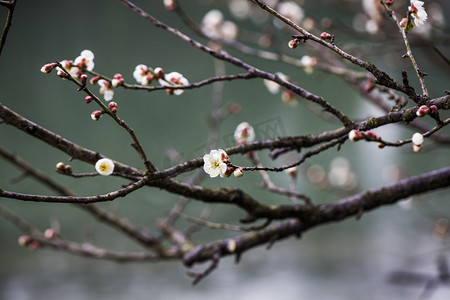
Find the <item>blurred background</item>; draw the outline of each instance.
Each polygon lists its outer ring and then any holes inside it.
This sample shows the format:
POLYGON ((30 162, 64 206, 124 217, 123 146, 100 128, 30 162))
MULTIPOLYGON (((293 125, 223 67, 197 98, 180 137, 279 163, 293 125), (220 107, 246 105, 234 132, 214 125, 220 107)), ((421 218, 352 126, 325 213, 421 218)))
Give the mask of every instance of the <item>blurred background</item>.
MULTIPOLYGON (((222 259, 217 270, 193 288, 184 266, 179 262, 141 263, 119 263, 80 257, 47 249, 30 250, 18 245, 17 238, 24 233, 0 217, 0 299, 197 299, 355 299, 420 299, 425 290, 427 299, 450 299, 450 289, 443 284, 426 291, 426 284, 441 274, 449 255, 447 225, 450 212, 448 190, 419 196, 366 214, 359 221, 352 219, 316 228, 299 239, 292 238, 275 244, 270 250, 260 247, 245 253, 237 266, 231 257, 222 259)), ((39 71, 45 63, 76 58, 85 48, 94 52, 95 72, 111 77, 120 72, 128 83, 136 83, 132 75, 136 65, 143 64, 181 73, 192 83, 215 75, 215 61, 209 56, 151 24, 117 1, 49 1, 18 1, 5 47, 0 57, 0 102, 30 120, 82 146, 132 166, 143 168, 124 131, 105 116, 95 123, 89 116, 96 106, 84 104, 84 96, 69 82, 39 71)), ((417 175, 449 164, 448 151, 426 140, 422 153, 413 153, 409 147, 380 149, 373 143, 346 143, 339 152, 333 149, 309 160, 299 172, 297 190, 312 197, 314 203, 328 203, 361 190, 380 187, 407 175, 417 175)), ((169 96, 163 91, 149 92, 115 89, 114 101, 119 104, 119 114, 135 131, 150 159, 160 169, 174 164, 168 153, 177 153, 178 158, 185 160, 204 155, 208 139, 208 119, 212 106, 213 86, 206 86, 200 89, 189 90, 178 96, 169 96)), ((409 70, 411 85, 419 89, 409 62, 401 58, 405 51, 392 22, 384 16, 379 28, 371 24, 371 9, 363 11, 363 1, 305 1, 294 1, 301 6, 304 14, 300 22, 313 22, 315 30, 335 33, 337 45, 376 64, 397 80, 401 80, 401 69, 409 70)), ((309 134, 337 128, 338 124, 327 122, 309 110, 300 98, 296 106, 283 103, 280 94, 270 94, 260 79, 246 81, 233 81, 224 83, 222 106, 226 109, 233 103, 239 103, 240 112, 224 118, 217 143, 219 149, 232 146, 232 134, 239 123, 246 121, 255 127, 257 141, 281 136, 309 134)), ((2 198, 0 203, 43 231, 57 222, 65 239, 81 242, 90 235, 98 246, 119 250, 140 250, 139 246, 71 205, 28 203, 2 198)), ((57 174, 54 170, 58 162, 70 163, 75 172, 92 172, 94 167, 78 161, 72 161, 63 153, 3 123, 0 127, 0 144, 80 195, 89 195, 111 191, 127 181, 112 177, 75 179, 57 174)), ((225 19, 238 24, 240 40, 254 47, 266 46, 298 58, 314 54, 305 45, 292 50, 287 47, 291 32, 282 30, 262 11, 246 11, 246 1, 193 0, 181 5, 197 23, 212 9, 220 9, 225 19)), ((282 72, 306 89, 323 97, 354 119, 381 115, 382 111, 367 102, 338 77, 316 70, 311 74, 301 69, 278 62, 270 62, 227 49, 232 54, 268 72, 282 72)), ((417 61, 427 74, 426 81, 432 97, 442 96, 448 88, 449 67, 433 48, 450 57, 447 15, 450 11, 450 2, 443 1, 424 1, 432 27, 410 35, 417 61)), ((178 196, 152 189, 141 189, 124 199, 98 205, 140 225, 155 229, 155 220, 162 217, 178 200, 178 196)), ((206 179, 202 184, 209 186, 233 186, 242 188, 264 203, 288 203, 289 199, 258 189, 261 177, 255 172, 238 179, 206 179)), ((19 169, 0 157, 0 187, 12 191, 40 194, 55 194, 31 178, 16 180, 21 174, 19 169)), ((205 39, 197 36, 159 1, 134 1, 137 5, 163 22, 205 43, 205 39)), ((414 132, 397 123, 374 131, 388 140, 409 139, 414 132)), ((234 223, 243 216, 241 211, 225 206, 217 206, 211 221, 234 223)), ((197 243, 233 236, 234 232, 206 229, 194 236, 197 243)), ((259 154, 264 164, 274 167, 297 159, 294 153, 271 162, 264 151, 259 154)), ((284 174, 271 174, 272 181, 281 187, 288 188, 289 176, 284 174)), ((204 205, 195 202, 188 212, 197 217, 204 205)), ((396 1, 399 14, 406 11, 407 1, 396 1)), ((225 64, 227 75, 243 71, 225 64)), ((243 165, 250 164, 245 158, 233 157, 233 161, 243 165)), ((0 6, 0 21, 4 22, 8 10, 0 6)))

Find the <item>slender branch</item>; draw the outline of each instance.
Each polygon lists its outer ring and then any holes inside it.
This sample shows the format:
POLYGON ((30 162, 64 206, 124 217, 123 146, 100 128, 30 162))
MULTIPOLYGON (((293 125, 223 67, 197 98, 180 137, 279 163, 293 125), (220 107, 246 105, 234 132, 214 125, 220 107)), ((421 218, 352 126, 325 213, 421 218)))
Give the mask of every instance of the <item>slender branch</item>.
POLYGON ((10 1, 4 1, 0 2, 1 5, 7 7, 8 9, 8 13, 5 24, 2 34, 0 38, 0 55, 1 55, 9 30, 12 24, 12 20, 13 14, 17 0, 12 0, 10 1))

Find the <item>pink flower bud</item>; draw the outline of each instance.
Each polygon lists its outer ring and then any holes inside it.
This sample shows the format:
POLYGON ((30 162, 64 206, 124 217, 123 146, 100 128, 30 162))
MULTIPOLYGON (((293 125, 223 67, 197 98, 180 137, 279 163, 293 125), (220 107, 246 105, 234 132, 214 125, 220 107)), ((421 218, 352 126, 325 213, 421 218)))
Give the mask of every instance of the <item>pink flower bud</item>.
POLYGON ((298 39, 293 39, 289 41, 288 44, 289 48, 294 49, 300 44, 300 40, 298 39))
POLYGON ((65 167, 65 164, 62 162, 58 162, 56 165, 56 171, 59 172, 63 172, 65 167))
POLYGON ((69 174, 73 173, 72 172, 72 167, 70 165, 66 165, 64 168, 64 173, 69 174))
POLYGON ((227 169, 223 175, 221 176, 226 177, 228 177, 232 175, 230 174, 234 174, 233 173, 235 169, 236 168, 231 167, 227 167, 227 169))
POLYGON ((366 131, 364 134, 366 137, 372 140, 379 140, 380 138, 380 137, 376 135, 373 131, 366 131))
POLYGON ((97 111, 93 111, 91 114, 91 119, 95 121, 96 121, 100 118, 103 113, 103 110, 95 110, 97 111))
POLYGON ((45 238, 50 239, 52 239, 56 237, 57 236, 57 232, 53 229, 49 228, 45 230, 44 234, 45 238))
POLYGON ((117 108, 118 106, 116 102, 110 102, 108 105, 108 106, 113 113, 117 113, 117 108))
POLYGON ((68 78, 68 74, 64 71, 62 70, 58 70, 57 72, 57 76, 64 79, 68 78))
POLYGON ((386 5, 391 6, 393 3, 394 5, 394 0, 387 0, 385 1, 386 5))
POLYGON ((96 76, 95 76, 90 79, 90 83, 93 85, 94 85, 102 78, 98 75, 96 76))
POLYGON ((86 74, 81 74, 80 77, 81 84, 84 86, 86 85, 88 77, 86 74))
POLYGON ((41 72, 44 73, 49 73, 55 68, 57 64, 55 63, 48 63, 50 64, 46 64, 41 68, 41 72))
POLYGON ((119 73, 118 73, 114 75, 112 80, 111 83, 113 87, 116 87, 123 84, 124 83, 124 79, 122 75, 119 73))
POLYGON ((322 32, 320 36, 321 39, 328 40, 332 38, 332 35, 326 32, 322 32))
POLYGON ((430 113, 430 108, 428 106, 424 105, 420 106, 416 112, 416 114, 418 117, 422 117, 430 113))
POLYGON ((90 96, 86 96, 85 99, 85 103, 91 103, 93 100, 94 99, 90 96))
POLYGON ((413 151, 416 152, 416 153, 421 151, 422 147, 422 145, 420 145, 412 144, 413 151))

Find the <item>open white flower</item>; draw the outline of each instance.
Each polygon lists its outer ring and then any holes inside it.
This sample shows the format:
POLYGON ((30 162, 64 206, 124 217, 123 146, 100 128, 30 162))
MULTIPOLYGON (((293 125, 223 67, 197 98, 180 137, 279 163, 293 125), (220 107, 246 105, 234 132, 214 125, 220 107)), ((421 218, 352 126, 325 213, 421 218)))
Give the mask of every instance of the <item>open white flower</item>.
POLYGON ((133 76, 137 82, 143 85, 147 85, 153 80, 154 76, 151 72, 150 68, 147 66, 143 64, 140 64, 136 66, 134 72, 133 71, 133 76))
POLYGON ((422 1, 414 0, 410 0, 411 6, 408 7, 408 11, 410 12, 413 17, 414 25, 417 26, 423 25, 424 23, 427 19, 427 14, 423 6, 424 2, 422 1))
POLYGON ((241 122, 237 127, 234 133, 234 137, 238 145, 239 144, 244 144, 253 142, 255 138, 255 133, 253 128, 250 124, 246 122, 241 122))
MULTIPOLYGON (((159 83, 164 86, 184 86, 189 85, 189 81, 181 74, 177 72, 172 72, 170 73, 165 75, 164 79, 159 79, 159 83)), ((184 91, 181 89, 176 89, 172 92, 176 95, 181 95, 184 91)))
POLYGON ((226 162, 228 162, 229 157, 225 151, 221 149, 217 149, 219 150, 211 150, 209 154, 206 154, 203 156, 204 166, 203 168, 206 173, 210 175, 211 178, 217 177, 219 175, 222 177, 226 177, 225 174, 227 170, 227 166, 226 162))
POLYGON ((104 95, 104 99, 107 101, 109 101, 113 99, 114 93, 111 83, 109 81, 102 79, 101 78, 98 82, 98 83, 100 87, 99 93, 104 95))
POLYGON ((98 160, 95 165, 95 168, 96 170, 100 175, 107 176, 113 173, 114 169, 114 164, 112 160, 105 158, 98 160))

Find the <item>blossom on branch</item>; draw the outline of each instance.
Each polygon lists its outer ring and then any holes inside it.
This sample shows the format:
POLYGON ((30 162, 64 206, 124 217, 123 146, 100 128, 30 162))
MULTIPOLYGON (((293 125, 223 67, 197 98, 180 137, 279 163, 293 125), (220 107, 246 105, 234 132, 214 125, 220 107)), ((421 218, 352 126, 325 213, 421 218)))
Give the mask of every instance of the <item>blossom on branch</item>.
POLYGON ((114 169, 114 164, 112 160, 105 158, 98 160, 95 165, 95 168, 96 170, 100 175, 107 176, 113 173, 114 169))
POLYGON ((253 142, 255 138, 255 133, 253 128, 250 124, 246 122, 241 122, 237 127, 234 133, 234 137, 236 141, 237 145, 245 144, 253 142))
POLYGON ((98 82, 98 83, 100 87, 99 93, 104 95, 104 99, 107 101, 109 101, 113 99, 114 93, 111 83, 109 81, 102 79, 101 78, 98 82))
POLYGON ((136 66, 134 72, 133 71, 133 76, 137 82, 141 84, 142 85, 148 85, 154 78, 154 76, 151 69, 147 66, 143 64, 140 64, 136 66))
POLYGON ((94 55, 92 51, 88 50, 83 50, 80 54, 80 56, 76 57, 72 64, 73 66, 68 70, 71 75, 76 78, 79 78, 83 72, 83 68, 89 71, 92 71, 94 67, 94 55))
MULTIPOLYGON (((165 75, 163 79, 159 79, 159 83, 163 86, 184 86, 189 85, 189 81, 181 74, 177 72, 172 72, 170 73, 165 75)), ((170 92, 168 89, 168 93, 173 93, 176 95, 181 95, 184 91, 181 89, 173 89, 175 90, 170 89, 170 92)))
POLYGON ((422 1, 414 0, 410 0, 411 6, 408 7, 408 12, 412 15, 414 23, 415 26, 419 26, 423 25, 425 21, 426 21, 428 16, 423 6, 424 2, 422 1))
POLYGON ((227 169, 227 164, 229 161, 229 157, 227 153, 221 149, 216 150, 211 150, 209 154, 205 154, 203 157, 204 164, 203 168, 206 173, 210 175, 211 178, 217 177, 219 175, 222 177, 226 177, 227 169))

